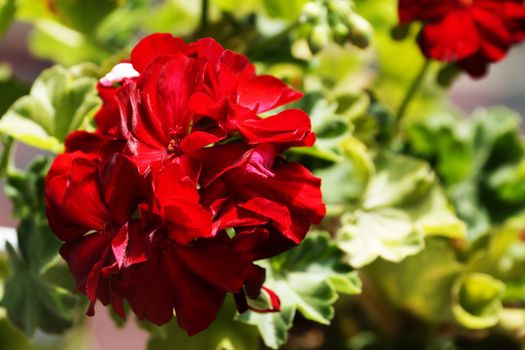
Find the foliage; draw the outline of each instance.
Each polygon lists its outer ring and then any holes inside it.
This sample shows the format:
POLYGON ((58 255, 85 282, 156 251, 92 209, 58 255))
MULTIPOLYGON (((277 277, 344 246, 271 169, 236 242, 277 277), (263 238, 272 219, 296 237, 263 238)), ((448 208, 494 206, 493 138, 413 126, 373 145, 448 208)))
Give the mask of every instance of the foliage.
POLYGON ((267 268, 267 285, 275 291, 281 298, 281 311, 277 313, 262 314, 250 311, 238 317, 241 321, 257 326, 266 345, 272 348, 277 349, 285 343, 287 338, 287 331, 291 328, 296 311, 300 311, 306 319, 322 324, 329 325, 334 316, 333 304, 337 299, 338 293, 351 294, 357 294, 360 290, 360 284, 357 276, 348 265, 342 264, 342 253, 330 239, 326 233, 318 233, 312 232, 306 240, 300 246, 272 259, 263 265, 267 268))
MULTIPOLYGON (((308 112, 318 140, 313 148, 292 148, 285 157, 302 163, 322 179, 322 190, 328 213, 326 219, 309 233, 303 244, 275 258, 257 263, 266 269, 266 283, 281 299, 281 312, 263 314, 252 311, 237 315, 230 299, 209 329, 193 337, 186 336, 174 321, 162 327, 139 323, 150 335, 148 349, 199 349, 236 350, 264 348, 304 349, 421 349, 444 350, 485 349, 522 349, 524 341, 525 316, 525 145, 520 114, 505 107, 480 107, 469 116, 457 110, 445 97, 449 87, 461 73, 455 66, 425 61, 416 43, 420 25, 398 26, 395 0, 219 0, 197 1, 167 0, 0 0, 0 38, 6 35, 12 22, 27 22, 33 27, 27 44, 32 55, 57 64, 43 71, 30 85, 17 78, 8 64, 0 64, 0 173, 17 222, 18 245, 8 245, 0 255, 0 348, 19 349, 41 348, 34 333, 55 333, 76 348, 84 340, 79 303, 70 273, 58 254, 60 243, 51 232, 46 220, 43 186, 52 153, 60 153, 69 132, 93 128, 93 116, 101 104, 96 92, 96 81, 129 54, 129 50, 145 33, 170 32, 189 40, 211 35, 227 48, 244 52, 256 64, 258 72, 277 76, 306 94, 295 106, 308 112), (49 158, 36 158, 24 171, 16 168, 12 158, 19 142, 46 152, 49 158)), ((70 344, 62 339, 55 348, 70 344)))

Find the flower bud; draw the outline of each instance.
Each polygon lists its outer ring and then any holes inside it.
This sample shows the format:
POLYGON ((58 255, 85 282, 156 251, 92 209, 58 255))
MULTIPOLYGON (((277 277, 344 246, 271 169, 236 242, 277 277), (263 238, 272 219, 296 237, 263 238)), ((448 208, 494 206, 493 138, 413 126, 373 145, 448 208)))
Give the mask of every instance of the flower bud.
POLYGON ((317 22, 323 15, 323 10, 324 10, 319 3, 315 2, 309 2, 304 5, 302 12, 305 20, 305 21, 312 22, 317 22))
POLYGON ((310 48, 313 53, 317 53, 331 41, 332 37, 331 29, 327 23, 321 23, 314 26, 309 36, 308 41, 310 48))
POLYGON ((348 40, 348 37, 350 32, 348 27, 342 22, 336 22, 332 27, 332 32, 334 39, 337 43, 341 45, 345 44, 348 40))
POLYGON ((352 13, 348 18, 348 22, 350 26, 349 40, 356 46, 363 49, 367 47, 370 43, 373 34, 373 30, 370 24, 362 17, 354 13, 352 13))
POLYGON ((342 17, 344 17, 348 16, 353 12, 351 4, 352 3, 348 0, 328 0, 327 4, 327 8, 332 12, 333 12, 342 17))

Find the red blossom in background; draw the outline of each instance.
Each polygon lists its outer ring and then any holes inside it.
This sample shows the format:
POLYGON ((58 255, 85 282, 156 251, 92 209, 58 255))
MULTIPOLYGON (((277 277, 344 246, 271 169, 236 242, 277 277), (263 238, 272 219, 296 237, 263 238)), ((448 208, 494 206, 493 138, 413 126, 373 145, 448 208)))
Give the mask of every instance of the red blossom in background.
POLYGON ((64 243, 61 252, 77 282, 78 290, 87 295, 91 303, 88 313, 92 314, 97 299, 124 317, 123 299, 127 300, 135 315, 159 325, 168 322, 176 312, 178 324, 191 335, 203 330, 213 321, 227 293, 233 293, 240 312, 249 309, 247 298, 256 299, 262 291, 270 296, 275 309, 279 309, 279 298, 263 285, 266 273, 252 261, 274 256, 300 243, 304 238, 311 223, 320 223, 325 213, 320 190, 320 180, 299 164, 289 162, 280 154, 292 146, 311 146, 315 140, 308 115, 294 108, 262 119, 259 114, 299 99, 302 95, 274 77, 256 75, 253 65, 243 56, 224 49, 211 38, 188 44, 168 34, 155 34, 144 39, 133 49, 130 62, 117 65, 114 70, 100 81, 98 89, 104 104, 96 116, 96 133, 75 132, 66 140, 66 153, 57 157, 46 179, 46 199, 48 219, 53 230, 64 243))
POLYGON ((474 77, 480 77, 486 74, 489 64, 496 62, 504 58, 511 47, 525 38, 525 6, 523 0, 399 0, 399 16, 401 24, 416 21, 422 21, 424 25, 418 39, 419 44, 425 56, 437 60, 456 64, 474 77))

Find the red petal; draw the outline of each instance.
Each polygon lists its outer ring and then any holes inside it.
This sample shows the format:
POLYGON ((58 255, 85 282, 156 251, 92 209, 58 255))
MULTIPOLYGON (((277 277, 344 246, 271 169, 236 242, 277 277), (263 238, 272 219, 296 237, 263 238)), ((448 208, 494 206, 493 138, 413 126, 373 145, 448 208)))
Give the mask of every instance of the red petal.
POLYGON ((242 106, 253 110, 257 113, 261 113, 275 108, 292 102, 301 98, 303 94, 290 88, 282 81, 272 76, 266 75, 261 75, 241 83, 239 87, 238 96, 238 103, 242 106))
POLYGON ((286 231, 291 226, 292 222, 289 210, 286 206, 276 202, 267 199, 265 198, 259 197, 257 198, 253 198, 244 203, 238 204, 243 208, 251 211, 260 215, 271 219, 274 223, 275 227, 282 231, 286 231))
POLYGON ((183 51, 186 47, 185 42, 180 38, 171 36, 173 35, 164 33, 162 34, 153 34, 146 37, 139 42, 131 52, 131 61, 135 69, 140 72, 144 71, 148 65, 154 58, 162 56, 173 56, 183 51))
POLYGON ((226 135, 216 135, 211 133, 200 131, 193 132, 183 139, 181 146, 182 151, 186 154, 193 154, 198 150, 215 143, 225 138, 226 135))
POLYGON ((421 47, 426 56, 438 60, 449 62, 456 62, 469 56, 481 49, 481 38, 475 23, 469 11, 465 10, 457 10, 452 12, 441 20, 437 22, 433 22, 426 24, 419 39, 421 47))
POLYGON ((170 237, 179 243, 185 245, 198 238, 212 237, 215 233, 213 229, 211 215, 198 204, 176 199, 174 199, 163 203, 163 208, 167 222, 170 237))
POLYGON ((303 111, 296 109, 290 109, 282 112, 276 115, 265 118, 250 119, 238 123, 237 127, 242 135, 247 139, 248 143, 253 144, 273 142, 278 143, 293 143, 294 146, 310 146, 313 144, 305 144, 305 141, 312 141, 308 137, 311 133, 311 125, 309 116, 303 111))
POLYGON ((512 43, 512 38, 511 34, 507 28, 506 24, 500 16, 496 13, 491 12, 479 7, 473 7, 471 12, 476 22, 477 27, 480 33, 481 41, 481 49, 485 57, 491 62, 497 61, 503 58, 510 47, 512 43))

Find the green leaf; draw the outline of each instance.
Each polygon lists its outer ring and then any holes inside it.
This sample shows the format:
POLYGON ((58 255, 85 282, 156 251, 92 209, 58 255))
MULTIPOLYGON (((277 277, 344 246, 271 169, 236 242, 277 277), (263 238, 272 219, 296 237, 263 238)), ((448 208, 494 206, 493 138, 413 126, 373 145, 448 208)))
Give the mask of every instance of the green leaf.
POLYGON ((522 237, 525 226, 525 211, 522 214, 506 221, 503 225, 492 228, 487 235, 475 242, 469 254, 468 268, 467 271, 472 272, 478 272, 488 274, 506 283, 505 300, 511 303, 521 300, 525 294, 525 279, 523 275, 523 262, 525 259, 525 242, 522 237))
POLYGON ((177 324, 176 319, 161 327, 155 327, 151 329, 152 334, 148 342, 148 350, 200 350, 204 349, 231 350, 252 350, 258 339, 257 332, 253 327, 234 321, 235 308, 231 299, 229 297, 219 313, 216 320, 212 323, 208 329, 196 335, 189 337, 177 324))
POLYGON ((503 201, 510 204, 518 204, 525 203, 525 158, 518 163, 506 165, 493 172, 488 179, 488 184, 492 190, 496 192, 499 198, 503 201))
POLYGON ((12 272, 5 285, 5 292, 2 300, 2 304, 6 309, 9 320, 29 336, 31 336, 37 328, 50 333, 61 333, 73 325, 72 314, 68 308, 74 306, 75 298, 66 291, 56 288, 42 280, 31 265, 24 261, 9 243, 7 246, 12 272))
POLYGON ((499 322, 499 314, 502 309, 502 305, 501 300, 504 294, 505 288, 505 284, 498 280, 488 275, 479 273, 470 273, 458 279, 453 288, 453 313, 458 323, 470 329, 482 329, 494 326, 499 322))
POLYGON ((423 230, 426 235, 432 235, 448 237, 454 239, 464 239, 467 234, 467 228, 464 222, 457 217, 448 201, 442 188, 435 182, 426 194, 419 201, 415 201, 407 205, 403 206, 404 211, 410 216, 417 227, 423 230))
POLYGON ((44 214, 45 210, 44 187, 44 179, 51 163, 50 159, 45 157, 36 157, 27 168, 25 172, 15 172, 8 177, 5 188, 6 194, 13 204, 13 213, 16 218, 21 219, 30 218, 36 213, 44 214))
POLYGON ((392 208, 380 208, 370 211, 359 211, 345 214, 342 219, 342 227, 338 232, 338 245, 343 251, 347 253, 350 264, 355 267, 362 267, 370 263, 379 257, 389 261, 400 262, 408 256, 416 254, 424 248, 424 232, 416 227, 410 216, 401 210, 392 208))
POLYGON ((334 316, 333 304, 337 299, 337 292, 349 294, 357 294, 361 290, 359 279, 349 266, 343 263, 343 254, 325 233, 310 233, 301 245, 279 256, 267 261, 264 265, 267 269, 267 278, 266 285, 278 294, 281 300, 282 311, 278 313, 259 314, 249 311, 239 316, 239 320, 257 326, 266 345, 276 349, 286 342, 288 329, 291 328, 296 310, 300 311, 304 317, 312 321, 328 325, 334 316))
POLYGON ((345 140, 341 142, 344 156, 343 160, 330 167, 316 171, 315 175, 321 177, 322 181, 322 191, 325 202, 329 204, 344 204, 361 199, 370 180, 374 172, 374 166, 365 146, 358 140, 348 135, 345 140))
POLYGON ((58 153, 62 151, 65 138, 70 132, 79 129, 86 119, 92 116, 100 104, 95 87, 97 82, 93 77, 75 76, 75 69, 67 70, 58 65, 43 72, 33 84, 30 94, 17 100, 0 121, 0 132, 27 144, 38 148, 58 153))
POLYGON ((436 164, 435 169, 446 185, 456 184, 466 180, 471 174, 474 168, 474 150, 470 144, 473 137, 473 132, 471 127, 466 123, 456 119, 450 115, 445 113, 435 114, 421 121, 412 124, 408 129, 409 144, 413 153, 428 160, 434 160, 436 164))
POLYGON ((10 66, 5 64, 0 64, 0 90, 2 93, 0 96, 0 117, 4 114, 12 104, 14 102, 20 97, 28 93, 29 91, 29 87, 14 77, 10 66))
POLYGON ((46 273, 57 259, 60 242, 50 230, 45 214, 44 185, 44 179, 50 164, 50 160, 46 158, 37 158, 28 168, 25 173, 15 173, 8 176, 6 186, 6 193, 13 203, 15 216, 21 220, 17 230, 18 251, 9 244, 7 248, 10 265, 10 274, 5 284, 5 293, 1 303, 6 309, 9 320, 28 335, 32 335, 37 328, 50 333, 60 333, 72 326, 73 322, 71 308, 75 306, 76 300, 69 291, 49 282, 46 273))
POLYGON ((449 319, 451 311, 451 289, 457 277, 462 270, 462 266, 456 259, 454 252, 445 240, 434 238, 427 239, 425 249, 413 256, 407 258, 399 263, 395 263, 382 260, 378 260, 364 268, 364 274, 370 278, 376 288, 391 302, 398 307, 406 310, 430 322, 438 323, 449 319))
POLYGON ((15 0, 0 0, 0 38, 1 38, 13 19, 14 15, 16 11, 16 4, 15 0))
POLYGON ((363 207, 367 209, 396 206, 411 202, 418 199, 423 195, 427 193, 430 186, 435 180, 434 175, 429 166, 424 162, 405 156, 386 156, 378 160, 376 174, 371 181, 365 195, 363 207))
POLYGON ((518 114, 506 108, 497 107, 488 109, 478 109, 470 119, 459 120, 447 114, 438 114, 411 126, 408 133, 411 152, 433 163, 438 175, 443 181, 460 218, 467 223, 470 240, 475 240, 488 232, 492 224, 501 223, 521 211, 525 203, 525 190, 523 186, 525 175, 525 142, 520 133, 520 118, 518 114))
POLYGON ((289 305, 281 306, 281 311, 276 313, 263 314, 249 311, 239 316, 238 319, 245 323, 257 326, 259 332, 263 338, 265 345, 273 349, 278 349, 284 344, 285 344, 288 338, 288 331, 292 326, 296 311, 296 307, 289 305))
POLYGON ((52 5, 58 17, 67 25, 84 33, 92 33, 104 18, 117 8, 118 4, 125 1, 115 0, 99 0, 95 2, 91 1, 75 0, 52 0, 52 5))
POLYGON ((347 253, 351 266, 362 267, 380 257, 388 261, 399 262, 408 256, 416 254, 424 248, 424 235, 437 235, 461 239, 466 235, 466 227, 455 215, 429 166, 425 162, 405 156, 395 155, 383 155, 378 157, 375 175, 371 179, 358 209, 345 213, 341 219, 341 227, 337 233, 337 241, 340 248, 347 253))

